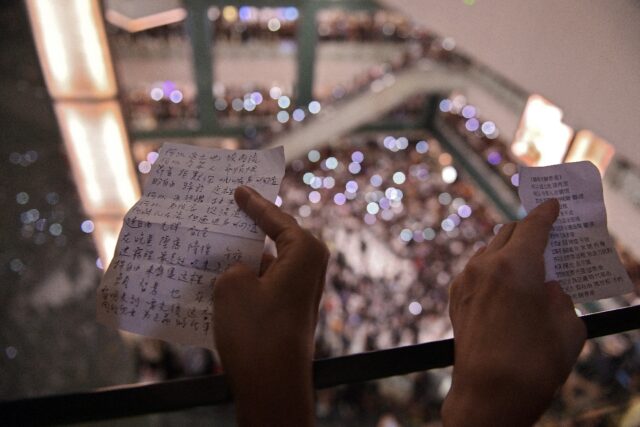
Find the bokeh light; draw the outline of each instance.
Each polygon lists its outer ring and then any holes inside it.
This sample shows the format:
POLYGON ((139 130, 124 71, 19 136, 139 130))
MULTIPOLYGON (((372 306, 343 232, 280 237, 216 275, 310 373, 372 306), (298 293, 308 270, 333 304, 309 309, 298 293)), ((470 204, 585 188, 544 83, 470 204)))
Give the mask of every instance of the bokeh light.
POLYGON ((16 201, 18 204, 23 205, 27 204, 29 201, 29 195, 25 192, 19 192, 16 196, 16 201))
POLYGON ((291 101, 289 97, 284 95, 279 97, 277 102, 279 107, 283 109, 284 109, 288 108, 291 104, 291 101))
POLYGON ((305 117, 305 113, 304 112, 302 109, 298 108, 293 111, 292 116, 294 120, 295 121, 299 122, 303 121, 305 117))
POLYGON ((423 309, 420 303, 416 301, 414 301, 409 304, 408 309, 411 314, 415 316, 420 315, 423 309))
POLYGON ((163 99, 164 95, 163 89, 156 87, 150 90, 150 97, 155 101, 159 101, 163 99))
POLYGON ((370 202, 367 206, 366 208, 367 212, 373 215, 376 215, 379 211, 380 210, 379 205, 375 202, 370 202))
POLYGON ((356 174, 357 174, 361 171, 361 167, 359 163, 353 162, 349 164, 348 168, 349 172, 355 175, 356 174))
POLYGON ((269 91, 269 95, 273 100, 277 100, 281 97, 283 93, 281 88, 277 86, 272 86, 269 91))
POLYGON ((444 99, 440 101, 439 106, 440 111, 445 112, 450 112, 452 109, 452 105, 453 107, 452 101, 448 99, 444 99))
POLYGON ((80 227, 83 232, 88 234, 93 232, 95 228, 94 222, 90 220, 86 220, 82 222, 80 227))
POLYGON ((423 141, 419 141, 416 145, 416 151, 421 154, 423 154, 427 153, 429 149, 429 145, 426 141, 422 140, 423 141))
POLYGON ((317 191, 312 191, 311 193, 310 191, 308 198, 311 203, 319 203, 321 199, 321 194, 317 191))
POLYGON ((404 183, 406 179, 406 175, 403 172, 399 171, 397 172, 395 172, 392 179, 395 184, 400 185, 404 183))
POLYGON ((281 26, 280 20, 279 20, 276 18, 272 18, 268 21, 267 25, 268 29, 273 32, 280 30, 281 26))
POLYGON ((442 169, 442 173, 441 173, 443 181, 446 183, 452 183, 456 181, 458 174, 456 169, 452 166, 447 166, 442 169))
POLYGON ((311 114, 318 114, 321 110, 321 104, 317 101, 311 101, 308 106, 308 109, 311 114))
POLYGON ((327 168, 331 170, 336 169, 338 165, 338 160, 334 157, 328 157, 325 163, 327 168))
POLYGON ((307 156, 310 162, 317 162, 320 160, 321 156, 318 150, 310 150, 307 156))
POLYGON ((289 120, 289 113, 286 111, 279 111, 276 116, 278 121, 279 122, 284 124, 285 123, 289 120))

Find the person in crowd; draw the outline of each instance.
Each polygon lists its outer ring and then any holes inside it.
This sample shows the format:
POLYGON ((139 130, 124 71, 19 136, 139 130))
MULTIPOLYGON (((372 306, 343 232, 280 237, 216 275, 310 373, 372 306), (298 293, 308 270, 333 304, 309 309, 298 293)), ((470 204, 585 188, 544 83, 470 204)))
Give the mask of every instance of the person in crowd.
MULTIPOLYGON (((522 221, 505 225, 487 246, 477 251, 461 274, 453 281, 450 291, 450 312, 456 344, 452 387, 443 405, 442 418, 445 426, 531 426, 549 405, 555 392, 568 376, 586 339, 586 328, 576 315, 571 300, 555 282, 545 282, 543 254, 551 227, 559 212, 558 201, 550 200, 537 207, 522 221)), ((214 320, 216 344, 235 399, 238 423, 242 426, 312 426, 315 422, 312 371, 314 334, 329 256, 326 246, 289 216, 249 187, 239 187, 235 193, 236 202, 276 244, 277 256, 265 255, 258 275, 244 264, 235 264, 217 279, 214 291, 214 320)))

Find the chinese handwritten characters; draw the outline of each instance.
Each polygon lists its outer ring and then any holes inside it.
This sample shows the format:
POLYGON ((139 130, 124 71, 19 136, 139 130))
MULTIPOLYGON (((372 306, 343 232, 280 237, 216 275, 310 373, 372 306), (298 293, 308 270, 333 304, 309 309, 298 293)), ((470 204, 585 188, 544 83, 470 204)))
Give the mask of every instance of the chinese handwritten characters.
POLYGON ((130 210, 125 217, 113 259, 104 276, 97 293, 97 318, 104 324, 143 335, 175 342, 213 348, 212 309, 212 283, 228 266, 241 261, 258 271, 264 245, 265 234, 238 207, 233 198, 234 189, 240 185, 251 186, 269 200, 275 200, 284 174, 284 155, 282 147, 266 151, 244 150, 233 151, 165 143, 160 151, 158 159, 152 169, 141 198, 130 210))
POLYGON ((557 198, 560 203, 560 214, 553 226, 544 256, 547 281, 554 280, 558 281, 566 293, 570 295, 575 303, 592 301, 617 295, 632 291, 633 287, 628 275, 621 264, 606 226, 606 215, 601 178, 597 168, 590 162, 585 161, 544 167, 535 168, 521 167, 520 172, 519 194, 525 209, 529 211, 549 198, 557 198))

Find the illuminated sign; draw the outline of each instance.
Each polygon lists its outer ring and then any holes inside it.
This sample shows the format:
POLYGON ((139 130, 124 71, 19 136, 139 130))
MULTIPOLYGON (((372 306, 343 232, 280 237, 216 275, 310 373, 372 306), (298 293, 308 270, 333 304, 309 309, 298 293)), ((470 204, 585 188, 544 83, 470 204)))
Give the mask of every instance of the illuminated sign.
POLYGON ((525 108, 513 143, 511 147, 513 154, 525 164, 529 166, 544 166, 558 164, 562 162, 569 146, 573 133, 573 129, 562 122, 562 110, 544 98, 538 95, 530 95, 525 108))
POLYGON ((581 130, 576 135, 565 160, 567 162, 574 162, 586 160, 591 161, 599 169, 601 176, 603 176, 615 152, 614 147, 604 139, 587 130, 581 130))

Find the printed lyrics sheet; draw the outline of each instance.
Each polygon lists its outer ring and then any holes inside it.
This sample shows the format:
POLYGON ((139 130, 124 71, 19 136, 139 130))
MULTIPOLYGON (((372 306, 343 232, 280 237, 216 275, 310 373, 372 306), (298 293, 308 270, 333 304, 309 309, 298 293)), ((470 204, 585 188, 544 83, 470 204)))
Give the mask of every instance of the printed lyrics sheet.
POLYGON ((529 212, 538 205, 548 199, 555 198, 560 201, 560 214, 553 226, 544 255, 547 281, 554 280, 558 281, 566 293, 570 295, 575 303, 587 302, 631 292, 633 287, 628 275, 621 263, 607 229, 606 215, 601 178, 598 169, 590 162, 584 161, 544 167, 521 167, 520 172, 519 194, 525 210, 529 212))

